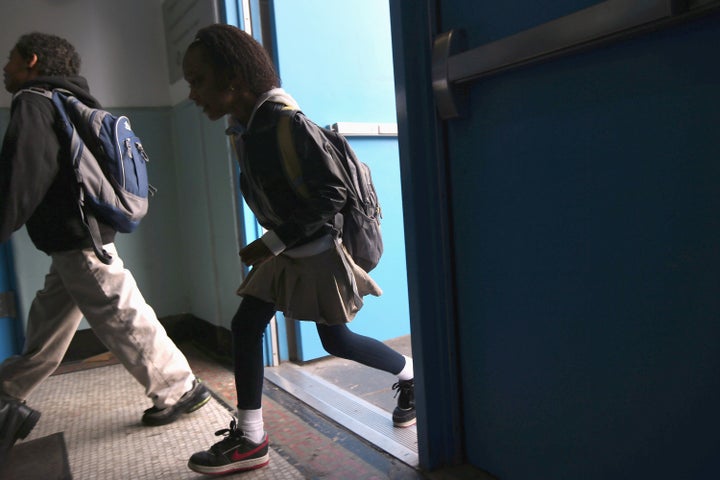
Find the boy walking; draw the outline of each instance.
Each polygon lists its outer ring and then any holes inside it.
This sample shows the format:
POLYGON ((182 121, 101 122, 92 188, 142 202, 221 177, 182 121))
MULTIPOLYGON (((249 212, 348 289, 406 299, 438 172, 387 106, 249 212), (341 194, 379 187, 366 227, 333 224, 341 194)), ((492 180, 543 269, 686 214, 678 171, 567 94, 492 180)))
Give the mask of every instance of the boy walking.
POLYGON ((51 257, 52 262, 43 287, 32 302, 27 323, 26 341, 22 354, 6 359, 0 366, 0 463, 18 438, 25 438, 40 418, 40 413, 26 405, 25 400, 59 365, 80 322, 85 317, 96 335, 144 388, 153 405, 142 414, 142 423, 151 426, 164 425, 203 406, 210 400, 210 393, 195 377, 184 355, 166 334, 153 309, 146 303, 131 273, 125 268, 114 244, 115 230, 103 223, 99 224, 104 249, 115 259, 107 266, 96 257, 77 205, 77 186, 70 160, 69 146, 58 137, 58 116, 50 99, 24 89, 35 87, 48 90, 59 88, 67 90, 88 106, 100 108, 98 101, 90 95, 86 79, 79 74, 81 60, 73 45, 63 38, 41 33, 30 33, 19 37, 3 70, 5 87, 13 96, 10 119, 0 155, 0 242, 6 242, 13 232, 25 225, 34 246, 51 257))

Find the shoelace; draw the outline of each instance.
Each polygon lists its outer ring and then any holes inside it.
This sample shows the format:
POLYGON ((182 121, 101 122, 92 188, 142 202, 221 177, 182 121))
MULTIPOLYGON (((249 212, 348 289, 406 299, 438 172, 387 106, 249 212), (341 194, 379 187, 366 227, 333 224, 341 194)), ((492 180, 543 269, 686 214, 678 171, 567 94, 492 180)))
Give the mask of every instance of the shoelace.
POLYGON ((398 394, 408 394, 412 391, 413 387, 413 381, 399 381, 392 385, 392 390, 396 390, 393 398, 397 398, 398 394))
POLYGON ((229 428, 222 429, 215 432, 215 436, 226 436, 224 438, 212 446, 211 449, 221 449, 222 451, 224 445, 229 442, 236 442, 245 435, 237 427, 237 423, 235 419, 232 419, 229 428))

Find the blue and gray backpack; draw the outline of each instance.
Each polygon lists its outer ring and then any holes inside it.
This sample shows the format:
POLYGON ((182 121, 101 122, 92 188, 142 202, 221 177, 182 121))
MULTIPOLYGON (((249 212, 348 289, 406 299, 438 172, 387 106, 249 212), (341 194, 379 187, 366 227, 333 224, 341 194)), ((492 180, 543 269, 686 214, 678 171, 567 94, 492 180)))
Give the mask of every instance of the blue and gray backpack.
POLYGON ((127 233, 134 231, 148 211, 148 197, 156 192, 148 182, 147 167, 148 157, 138 136, 134 133, 127 116, 116 116, 104 110, 88 107, 66 90, 58 89, 52 91, 32 88, 25 90, 44 95, 51 100, 59 113, 62 128, 69 142, 72 163, 79 188, 78 204, 82 213, 83 221, 91 237, 96 255, 104 264, 112 263, 112 256, 103 248, 97 221, 110 225, 117 231, 127 233))

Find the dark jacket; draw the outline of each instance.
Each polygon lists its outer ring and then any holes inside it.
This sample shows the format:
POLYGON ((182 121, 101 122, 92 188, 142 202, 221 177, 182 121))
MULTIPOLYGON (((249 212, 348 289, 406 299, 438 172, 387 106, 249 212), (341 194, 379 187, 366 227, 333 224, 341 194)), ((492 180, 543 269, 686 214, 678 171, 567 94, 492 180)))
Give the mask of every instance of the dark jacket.
POLYGON ((347 201, 347 192, 337 165, 324 149, 324 145, 317 144, 305 128, 304 117, 297 115, 291 126, 293 142, 300 161, 304 183, 310 193, 309 198, 304 198, 297 194, 290 183, 283 166, 277 135, 277 125, 283 106, 269 101, 261 106, 256 113, 249 130, 242 134, 242 142, 236 142, 240 167, 240 184, 244 199, 264 228, 274 231, 287 248, 301 245, 329 233, 337 236, 340 232, 336 226, 342 217, 335 218, 347 201))
MULTIPOLYGON (((24 92, 14 96, 11 107, 11 114, 0 154, 0 242, 6 241, 14 231, 26 224, 28 233, 36 248, 47 253, 92 247, 90 238, 82 222, 77 202, 77 188, 66 142, 62 139, 58 116, 50 99, 35 93, 24 92)), ((100 104, 90 94, 86 79, 79 77, 40 77, 23 85, 22 89, 34 87, 67 89, 88 106, 99 108, 100 104)), ((114 241, 115 231, 101 222, 100 227, 103 244, 114 241)))

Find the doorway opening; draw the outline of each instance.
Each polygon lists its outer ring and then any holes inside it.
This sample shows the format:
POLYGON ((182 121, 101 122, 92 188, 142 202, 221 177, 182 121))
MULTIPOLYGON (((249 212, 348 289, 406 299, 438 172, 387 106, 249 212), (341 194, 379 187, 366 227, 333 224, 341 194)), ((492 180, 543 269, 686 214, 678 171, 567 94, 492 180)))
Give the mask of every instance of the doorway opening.
MULTIPOLYGON (((315 1, 298 3, 291 0, 234 0, 226 2, 226 21, 243 29, 260 41, 271 54, 279 71, 283 88, 296 99, 305 113, 317 123, 344 133, 360 159, 370 166, 383 211, 382 227, 385 250, 380 265, 370 274, 383 290, 381 298, 366 297, 364 307, 349 326, 354 332, 380 340, 403 355, 412 357, 401 189, 397 135, 393 65, 389 4, 387 0, 354 0, 350 2, 315 1), (336 20, 352 18, 352 22, 336 20)), ((329 356, 321 346, 314 323, 285 318, 278 314, 266 333, 266 378, 342 425, 408 464, 417 466, 417 433, 414 426, 403 429, 393 428, 391 414, 398 401, 392 388, 398 377, 353 362, 329 356)), ((243 204, 243 217, 254 218, 248 208, 243 204)))

